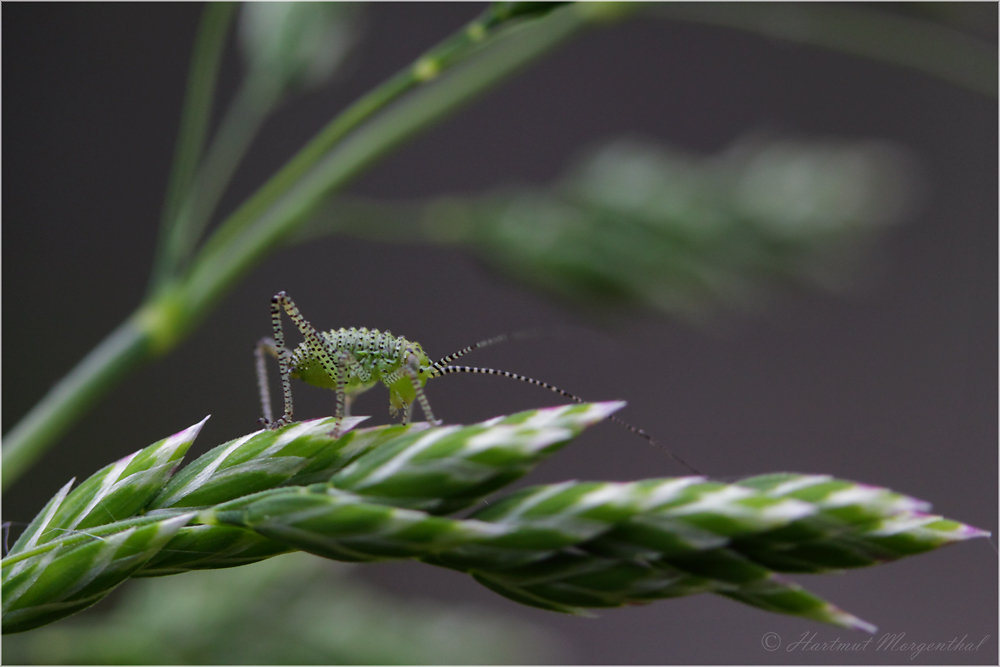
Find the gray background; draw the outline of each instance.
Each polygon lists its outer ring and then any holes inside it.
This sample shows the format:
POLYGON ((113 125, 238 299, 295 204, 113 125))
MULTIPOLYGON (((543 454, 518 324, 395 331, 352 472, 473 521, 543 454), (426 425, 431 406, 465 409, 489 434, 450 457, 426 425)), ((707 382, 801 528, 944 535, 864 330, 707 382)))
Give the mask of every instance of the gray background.
MULTIPOLYGON (((478 192, 508 183, 545 184, 584 148, 617 135, 640 135, 692 151, 715 152, 755 129, 807 136, 890 139, 908 147, 923 161, 925 201, 905 225, 892 229, 849 292, 834 296, 787 290, 756 314, 727 314, 703 330, 661 317, 637 316, 602 330, 542 298, 509 286, 458 251, 331 240, 280 252, 256 269, 168 359, 146 367, 118 387, 5 496, 4 520, 28 521, 62 483, 212 414, 192 454, 253 429, 258 415, 250 350, 269 327, 268 299, 286 289, 317 325, 383 327, 421 342, 433 357, 499 332, 550 326, 577 327, 569 339, 504 346, 479 353, 474 363, 525 373, 592 399, 626 398, 624 417, 654 434, 707 473, 724 478, 781 470, 831 473, 930 499, 940 513, 995 532, 997 525, 997 102, 898 68, 727 30, 649 20, 589 32, 382 162, 349 190, 390 200, 478 192)), ((135 308, 145 290, 199 6, 3 4, 3 430, 8 430, 51 385, 135 308)), ((814 631, 818 641, 862 636, 704 596, 604 612, 595 619, 565 617, 515 605, 454 572, 396 562, 354 570, 392 592, 490 608, 562 633, 571 663, 908 662, 905 656, 869 651, 856 655, 765 652, 759 642, 764 632, 777 632, 786 643, 814 631)), ((812 590, 890 632, 905 632, 909 641, 939 641, 992 634, 979 653, 925 655, 914 662, 997 662, 997 555, 986 541, 976 541, 894 564, 838 576, 799 578, 812 590)), ((318 93, 288 105, 266 127, 223 205, 229 210, 308 139, 324 120, 480 11, 472 5, 381 4, 369 8, 366 38, 346 76, 318 93)), ((610 424, 594 429, 531 476, 531 484, 578 478, 621 480, 683 473, 663 454, 610 424)), ((435 410, 448 422, 468 421, 555 402, 540 390, 493 377, 444 378, 428 387, 435 410)), ((332 394, 297 387, 298 416, 320 416, 332 410, 332 394)), ((386 393, 374 389, 355 410, 385 419, 386 393)), ((994 43, 998 7, 984 4, 973 10, 994 43)), ((232 92, 240 66, 231 52, 223 71, 225 90, 232 92)))

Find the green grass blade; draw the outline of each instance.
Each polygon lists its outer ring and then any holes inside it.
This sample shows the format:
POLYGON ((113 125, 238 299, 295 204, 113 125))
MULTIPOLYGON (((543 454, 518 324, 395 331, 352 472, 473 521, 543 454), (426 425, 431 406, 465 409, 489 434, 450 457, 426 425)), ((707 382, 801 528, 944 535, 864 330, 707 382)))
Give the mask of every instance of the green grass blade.
POLYGON ((311 458, 308 464, 286 481, 285 485, 307 486, 312 484, 328 482, 332 476, 346 467, 349 463, 370 451, 383 448, 389 443, 405 436, 423 432, 431 426, 426 422, 415 422, 407 425, 389 425, 353 430, 341 436, 337 446, 323 449, 311 458))
POLYGON ((798 498, 814 505, 819 510, 815 515, 795 522, 782 529, 740 540, 735 547, 776 571, 818 573, 874 565, 942 546, 948 543, 982 536, 984 532, 927 514, 929 503, 881 488, 834 479, 828 476, 784 474, 763 476, 742 480, 738 484, 759 489, 774 497, 798 498))
POLYGON ((204 425, 207 417, 199 423, 119 460, 94 474, 69 494, 67 484, 36 518, 10 551, 10 555, 40 545, 69 533, 128 519, 139 513, 163 487, 204 425))
POLYGON ((154 291, 175 274, 180 264, 180 250, 171 240, 182 203, 189 195, 202 156, 210 122, 214 96, 225 38, 237 5, 226 2, 214 2, 206 6, 195 42, 177 144, 162 215, 160 239, 157 246, 157 254, 151 276, 150 291, 154 291))
POLYGON ((143 526, 130 528, 103 538, 94 537, 83 543, 54 549, 4 568, 2 594, 2 633, 22 632, 54 621, 93 605, 126 579, 170 540, 180 527, 187 523, 193 515, 181 515, 143 526))
MULTIPOLYGON (((206 245, 206 251, 212 253, 231 244, 236 236, 290 191, 341 142, 364 123, 407 93, 439 77, 454 66, 467 60, 485 47, 514 16, 501 15, 491 8, 469 24, 423 54, 412 63, 341 112, 334 118, 242 207, 227 218, 206 245)), ((557 19, 552 37, 559 41, 563 27, 557 19)), ((541 33, 548 32, 545 27, 541 27, 541 33)))
POLYGON ((197 570, 229 568, 248 564, 293 551, 292 547, 282 543, 275 542, 262 535, 247 529, 229 526, 194 525, 181 528, 174 537, 135 573, 133 577, 157 577, 197 570))
POLYGON ((402 437, 361 456, 330 479, 330 485, 390 504, 420 509, 439 514, 448 514, 463 508, 520 477, 583 431, 622 407, 624 402, 613 402, 572 405, 523 412, 469 426, 448 426, 402 437))
POLYGON ((202 519, 216 524, 240 526, 250 528, 271 539, 320 556, 348 562, 357 562, 416 557, 441 551, 469 541, 475 541, 498 534, 504 528, 476 521, 467 521, 433 516, 424 512, 368 502, 362 497, 331 488, 311 490, 299 487, 263 499, 239 510, 204 513, 202 519))
POLYGON ((950 84, 996 98, 998 71, 995 47, 946 25, 903 15, 898 11, 884 11, 868 7, 849 5, 789 5, 782 3, 739 5, 707 3, 650 3, 648 15, 674 20, 717 25, 761 34, 769 39, 781 39, 884 62, 935 77, 950 84))
POLYGON ((777 576, 773 576, 735 590, 719 591, 718 594, 766 611, 797 616, 856 630, 871 633, 876 632, 877 627, 861 619, 812 594, 800 586, 777 576))
MULTIPOLYGON (((406 70, 377 90, 370 105, 367 97, 332 122, 339 125, 342 118, 351 131, 347 132, 332 124, 250 200, 226 220, 204 245, 185 284, 186 298, 196 312, 208 307, 241 275, 290 235, 324 199, 375 163, 378 159, 562 42, 601 14, 594 10, 572 6, 500 35, 496 40, 470 51, 468 61, 387 108, 387 104, 409 90, 413 72, 406 70)), ((423 61, 418 59, 413 68, 421 70, 423 61)))
POLYGON ((297 549, 349 563, 407 558, 467 573, 487 587, 518 602, 553 611, 583 614, 589 609, 627 606, 698 593, 715 593, 762 609, 873 632, 874 627, 780 577, 780 572, 822 572, 884 563, 990 533, 928 513, 930 504, 889 490, 821 475, 772 474, 724 484, 698 476, 622 482, 567 482, 527 488, 495 500, 463 519, 439 516, 462 508, 515 479, 593 424, 622 407, 622 401, 532 410, 467 426, 432 427, 426 424, 369 428, 331 439, 332 418, 290 425, 277 431, 258 431, 211 450, 167 482, 166 478, 201 423, 105 469, 70 493, 68 484, 46 506, 2 564, 5 632, 35 627, 90 605, 127 576, 150 577, 244 565, 297 549), (148 514, 86 529, 98 506, 126 507, 123 493, 138 507, 161 485, 163 489, 148 514), (195 514, 183 509, 205 506, 195 514))
POLYGON ((33 549, 38 543, 42 536, 48 529, 53 517, 65 500, 76 478, 67 482, 36 516, 10 549, 7 555, 13 555, 23 551, 33 549))
MULTIPOLYGON (((276 431, 260 430, 214 448, 187 466, 168 483, 148 506, 150 510, 167 508, 200 507, 214 505, 264 490, 271 489, 288 481, 309 464, 313 458, 329 448, 338 449, 342 443, 328 435, 336 423, 334 417, 292 424, 276 431)), ((341 432, 352 428, 368 417, 348 417, 341 427, 341 432)))

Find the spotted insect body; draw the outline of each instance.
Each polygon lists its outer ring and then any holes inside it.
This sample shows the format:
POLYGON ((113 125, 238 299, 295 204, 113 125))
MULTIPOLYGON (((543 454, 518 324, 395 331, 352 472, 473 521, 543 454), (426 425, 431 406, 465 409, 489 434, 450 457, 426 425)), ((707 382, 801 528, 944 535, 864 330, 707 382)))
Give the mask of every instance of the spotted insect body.
MULTIPOLYGON (((358 395, 380 383, 386 384, 390 391, 390 409, 392 414, 411 405, 416 397, 411 380, 403 373, 400 377, 396 377, 409 356, 414 356, 421 371, 417 371, 421 388, 433 374, 429 369, 433 366, 419 344, 393 335, 388 331, 381 332, 377 329, 357 328, 342 328, 318 333, 324 348, 346 352, 357 363, 346 366, 347 376, 344 388, 348 405, 358 395)), ((304 341, 291 351, 288 361, 290 377, 320 388, 337 390, 337 377, 327 373, 318 357, 314 355, 308 343, 304 341)))
MULTIPOLYGON (((579 403, 585 403, 583 399, 547 383, 503 370, 451 365, 452 361, 472 351, 507 340, 509 336, 503 335, 482 341, 435 361, 431 360, 419 344, 385 331, 363 328, 343 328, 322 332, 316 330, 303 316, 286 292, 280 292, 272 298, 271 312, 274 337, 260 339, 256 349, 257 371, 264 426, 273 430, 292 422, 293 412, 290 379, 299 379, 311 385, 335 390, 337 401, 333 434, 338 435, 343 418, 349 414, 351 403, 356 396, 381 383, 390 391, 390 413, 394 415, 401 411, 404 425, 410 420, 414 403, 418 403, 428 422, 436 423, 424 390, 427 379, 454 373, 477 373, 503 376, 539 386, 579 403), (280 418, 273 420, 267 378, 265 354, 278 359, 284 402, 284 412, 280 418), (290 351, 286 346, 282 321, 282 311, 288 316, 305 340, 290 351)), ((608 418, 655 444, 647 433, 612 415, 608 418)), ((695 469, 670 452, 671 456, 696 473, 695 469)))

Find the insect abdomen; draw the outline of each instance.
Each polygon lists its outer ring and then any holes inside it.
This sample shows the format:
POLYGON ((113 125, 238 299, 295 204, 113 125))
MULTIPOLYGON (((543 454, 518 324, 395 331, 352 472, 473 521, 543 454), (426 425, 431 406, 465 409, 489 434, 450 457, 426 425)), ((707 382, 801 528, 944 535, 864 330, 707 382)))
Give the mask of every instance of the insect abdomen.
MULTIPOLYGON (((380 381, 382 377, 396 370, 401 364, 401 352, 406 346, 406 342, 403 338, 393 336, 389 331, 381 332, 377 329, 369 330, 365 328, 342 328, 335 330, 321 332, 320 335, 331 352, 347 351, 359 365, 368 372, 370 378, 361 385, 368 387, 380 381)), ((314 386, 335 389, 337 380, 327 373, 311 353, 306 343, 302 343, 294 351, 290 360, 292 376, 314 386)), ((350 380, 358 380, 357 368, 348 367, 348 376, 350 380)))
POLYGON ((401 349, 406 345, 403 338, 393 336, 389 331, 381 332, 377 329, 369 330, 365 328, 343 328, 335 330, 323 332, 322 336, 334 350, 345 350, 351 353, 357 361, 370 370, 377 368, 386 369, 385 363, 392 365, 390 371, 399 366, 401 349), (364 362, 369 361, 371 366, 364 362))

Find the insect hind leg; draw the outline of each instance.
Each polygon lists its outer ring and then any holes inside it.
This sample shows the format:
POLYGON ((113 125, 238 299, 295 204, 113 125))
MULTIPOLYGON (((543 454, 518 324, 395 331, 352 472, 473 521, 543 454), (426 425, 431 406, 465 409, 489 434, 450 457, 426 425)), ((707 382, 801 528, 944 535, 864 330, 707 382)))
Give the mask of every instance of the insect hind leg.
MULTIPOLYGON (((290 377, 289 354, 285 345, 284 336, 281 320, 281 313, 283 309, 303 336, 310 352, 330 377, 338 379, 338 410, 334 431, 338 433, 343 417, 346 379, 343 372, 337 368, 316 330, 301 314, 294 302, 283 290, 272 298, 271 311, 274 334, 274 350, 279 362, 284 400, 284 414, 277 420, 265 424, 269 429, 274 430, 292 421, 293 408, 290 385, 290 377)), ((269 351, 266 345, 263 351, 269 351)))
POLYGON ((302 321, 311 328, 311 325, 303 320, 293 303, 282 290, 272 298, 271 313, 274 339, 263 338, 259 341, 256 349, 258 382, 262 405, 263 417, 261 421, 268 430, 275 430, 292 422, 293 408, 290 383, 289 353, 285 345, 284 335, 281 319, 281 311, 283 306, 295 323, 302 329, 297 319, 302 321), (278 359, 284 404, 282 416, 277 420, 272 420, 269 389, 267 383, 264 353, 270 354, 278 359))
POLYGON ((274 340, 266 337, 259 340, 254 351, 256 363, 256 371, 259 393, 263 415, 260 422, 265 425, 269 425, 273 420, 273 415, 271 407, 271 401, 266 364, 265 354, 272 356, 277 359, 281 358, 274 340))

